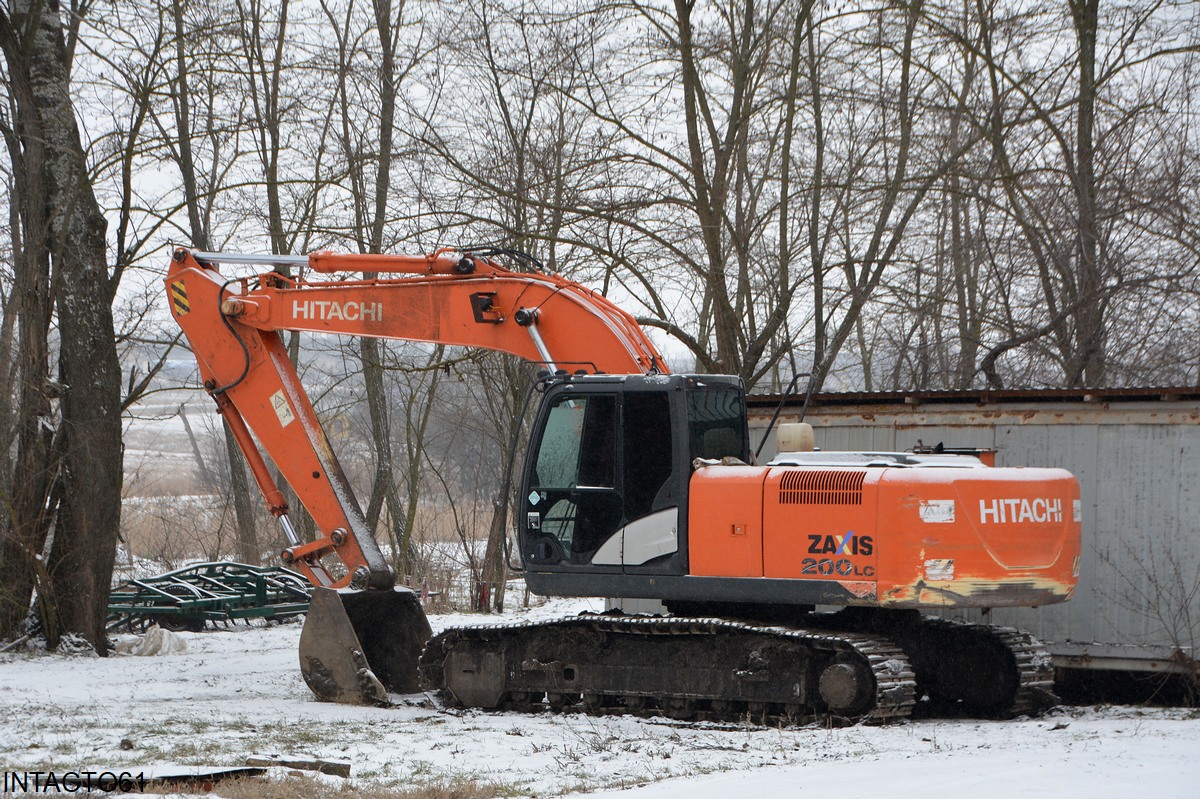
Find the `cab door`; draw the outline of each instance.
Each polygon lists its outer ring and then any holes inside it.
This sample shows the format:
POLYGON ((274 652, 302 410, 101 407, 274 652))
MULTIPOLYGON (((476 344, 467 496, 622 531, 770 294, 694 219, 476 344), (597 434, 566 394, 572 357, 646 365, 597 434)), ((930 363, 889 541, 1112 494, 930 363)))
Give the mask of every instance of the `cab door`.
POLYGON ((590 567, 594 553, 621 526, 622 504, 617 483, 617 394, 613 393, 585 393, 565 392, 549 398, 539 417, 541 431, 527 466, 525 495, 521 499, 522 513, 519 520, 523 554, 528 563, 539 566, 590 567))

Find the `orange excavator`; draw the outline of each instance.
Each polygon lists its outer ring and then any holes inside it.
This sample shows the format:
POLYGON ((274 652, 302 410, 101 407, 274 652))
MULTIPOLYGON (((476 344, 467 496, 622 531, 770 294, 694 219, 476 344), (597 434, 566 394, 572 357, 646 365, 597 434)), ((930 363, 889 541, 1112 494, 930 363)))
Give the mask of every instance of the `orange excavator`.
POLYGON ((742 382, 731 376, 668 373, 663 359, 633 318, 600 294, 556 275, 505 268, 497 260, 510 252, 442 250, 420 255, 253 256, 177 249, 165 282, 172 314, 187 336, 206 389, 225 418, 289 544, 281 558, 317 586, 300 642, 301 670, 319 699, 385 704, 389 694, 439 689, 449 702, 467 707, 665 714, 680 719, 717 719, 881 721, 930 710, 998 716, 1035 711, 1053 702, 1050 657, 1034 638, 1016 629, 944 621, 927 612, 1044 605, 1069 599, 1078 580, 1081 512, 1078 483, 1062 469, 993 468, 986 456, 929 452, 816 452, 808 425, 781 425, 773 462, 753 466, 742 382), (532 624, 454 628, 433 636, 416 595, 400 586, 366 522, 278 334, 284 330, 433 342, 505 351, 545 367, 516 509, 516 539, 528 588, 540 595, 658 599, 669 615, 594 614, 532 624), (299 539, 267 458, 309 511, 319 534, 313 542, 299 539), (367 279, 296 280, 281 270, 300 267, 319 274, 364 273, 367 279), (226 278, 218 269, 228 263, 271 268, 252 277, 226 278))

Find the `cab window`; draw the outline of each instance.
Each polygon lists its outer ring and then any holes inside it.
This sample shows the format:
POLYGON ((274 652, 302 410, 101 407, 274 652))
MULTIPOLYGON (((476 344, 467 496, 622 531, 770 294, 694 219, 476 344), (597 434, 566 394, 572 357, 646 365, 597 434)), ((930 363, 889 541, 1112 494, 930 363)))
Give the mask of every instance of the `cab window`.
POLYGON ((748 455, 743 394, 736 390, 710 389, 695 389, 687 391, 689 438, 692 458, 719 459, 729 456, 745 460, 748 455))
POLYGON ((525 499, 525 530, 531 545, 526 555, 534 562, 586 564, 599 546, 619 527, 621 511, 619 495, 615 489, 616 443, 616 395, 587 395, 582 397, 565 396, 558 398, 548 412, 535 460, 530 493, 525 499))

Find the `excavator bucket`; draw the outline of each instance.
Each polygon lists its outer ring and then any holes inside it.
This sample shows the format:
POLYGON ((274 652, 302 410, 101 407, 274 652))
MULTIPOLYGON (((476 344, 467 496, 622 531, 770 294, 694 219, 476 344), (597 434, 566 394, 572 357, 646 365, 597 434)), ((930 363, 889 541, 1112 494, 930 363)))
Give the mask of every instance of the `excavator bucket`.
POLYGON ((417 665, 420 654, 432 631, 416 594, 407 588, 398 587, 388 590, 314 589, 307 617, 301 633, 299 651, 302 675, 319 700, 353 704, 388 704, 388 692, 413 693, 420 690, 417 665))

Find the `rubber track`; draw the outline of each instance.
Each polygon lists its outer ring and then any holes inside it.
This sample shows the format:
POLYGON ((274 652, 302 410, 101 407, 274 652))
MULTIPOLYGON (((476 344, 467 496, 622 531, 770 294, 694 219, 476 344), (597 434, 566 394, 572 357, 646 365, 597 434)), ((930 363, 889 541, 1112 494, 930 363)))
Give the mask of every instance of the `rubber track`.
MULTIPOLYGON (((489 641, 499 647, 500 637, 518 635, 555 627, 589 629, 609 634, 671 636, 715 635, 741 633, 750 633, 799 641, 815 649, 830 652, 855 652, 869 664, 876 682, 875 703, 871 710, 853 719, 835 719, 842 722, 876 724, 909 717, 915 701, 916 679, 907 658, 897 645, 875 636, 851 632, 834 632, 793 627, 763 626, 725 619, 711 618, 619 616, 603 614, 583 614, 578 617, 541 622, 522 622, 500 625, 452 628, 432 637, 422 654, 419 667, 423 683, 430 689, 444 689, 444 663, 450 651, 460 640, 489 641)), ((698 712, 691 720, 708 719, 716 714, 698 712)), ((621 707, 605 707, 603 712, 630 713, 621 707)), ((530 705, 519 709, 537 710, 540 706, 530 705)), ((723 696, 712 696, 707 700, 723 700, 723 696)), ((774 716, 772 724, 782 720, 774 716)), ((585 686, 579 692, 587 693, 585 686)), ((826 721, 836 720, 827 716, 826 721)))

